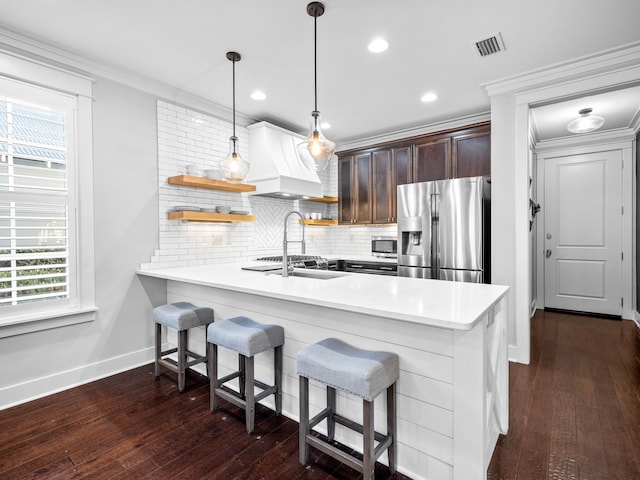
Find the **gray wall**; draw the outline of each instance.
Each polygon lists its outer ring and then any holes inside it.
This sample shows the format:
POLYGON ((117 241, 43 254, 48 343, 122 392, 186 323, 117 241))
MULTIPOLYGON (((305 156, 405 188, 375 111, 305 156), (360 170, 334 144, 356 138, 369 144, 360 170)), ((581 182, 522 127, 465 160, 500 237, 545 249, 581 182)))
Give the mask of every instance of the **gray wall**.
POLYGON ((158 226, 157 201, 157 160, 156 97, 103 79, 96 79, 93 109, 95 229, 96 303, 99 309, 97 320, 92 322, 0 339, 0 363, 2 370, 0 377, 0 408, 59 390, 144 363, 152 360, 152 326, 150 318, 153 305, 163 303, 166 295, 163 281, 141 280, 134 273, 139 264, 150 257, 157 245, 158 226))

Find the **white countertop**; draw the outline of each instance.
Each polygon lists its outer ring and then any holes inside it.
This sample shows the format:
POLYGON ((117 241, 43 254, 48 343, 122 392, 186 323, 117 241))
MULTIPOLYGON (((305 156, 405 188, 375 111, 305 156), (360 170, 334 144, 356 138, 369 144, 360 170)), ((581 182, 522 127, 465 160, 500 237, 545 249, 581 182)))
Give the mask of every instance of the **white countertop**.
MULTIPOLYGON (((331 272, 341 274, 339 278, 319 279, 292 276, 285 278, 279 275, 260 272, 241 270, 242 266, 259 265, 265 262, 248 262, 197 266, 150 269, 136 271, 141 275, 281 299, 299 303, 315 305, 450 329, 470 330, 484 315, 509 289, 503 286, 465 283, 401 277, 340 272, 331 272)), ((313 272, 323 272, 318 270, 307 270, 313 272)))

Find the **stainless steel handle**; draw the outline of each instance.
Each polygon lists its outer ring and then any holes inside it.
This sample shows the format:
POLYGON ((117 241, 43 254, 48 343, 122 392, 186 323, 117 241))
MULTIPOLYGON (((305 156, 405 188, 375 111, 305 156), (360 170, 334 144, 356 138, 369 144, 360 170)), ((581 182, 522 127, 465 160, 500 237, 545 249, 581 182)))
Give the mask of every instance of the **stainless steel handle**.
POLYGON ((552 253, 551 249, 547 249, 545 253, 545 257, 548 258, 550 258, 552 254, 552 253))

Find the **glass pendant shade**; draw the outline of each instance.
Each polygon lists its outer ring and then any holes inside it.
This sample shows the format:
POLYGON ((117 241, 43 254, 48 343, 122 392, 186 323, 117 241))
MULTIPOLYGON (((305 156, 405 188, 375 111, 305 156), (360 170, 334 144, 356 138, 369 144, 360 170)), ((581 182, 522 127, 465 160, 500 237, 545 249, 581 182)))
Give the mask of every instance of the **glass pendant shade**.
POLYGON ((304 164, 310 169, 318 171, 324 171, 332 160, 336 147, 335 143, 325 138, 322 132, 320 124, 320 112, 314 111, 311 116, 311 123, 310 132, 307 138, 301 143, 297 145, 297 150, 300 157, 304 164))
POLYGON ((335 148, 335 143, 330 141, 325 138, 321 130, 320 113, 318 110, 317 91, 317 17, 324 15, 325 7, 321 2, 312 2, 307 5, 307 13, 314 18, 314 109, 311 114, 311 122, 310 133, 304 141, 296 146, 298 154, 306 167, 316 171, 324 171, 334 156, 335 148))
POLYGON ((587 133, 599 129, 605 122, 604 118, 594 115, 590 115, 593 109, 589 108, 579 110, 580 117, 579 117, 572 121, 567 126, 567 130, 572 133, 587 133))
POLYGON ((219 169, 223 177, 223 180, 232 183, 240 183, 247 176, 249 169, 249 162, 241 158, 241 157, 237 151, 237 137, 233 136, 230 139, 230 146, 228 155, 219 162, 219 169))
POLYGON ((241 60, 241 54, 231 51, 226 53, 226 58, 232 62, 232 69, 233 75, 232 79, 233 93, 233 133, 229 140, 229 152, 226 157, 219 162, 219 170, 222 175, 224 181, 232 183, 239 183, 243 181, 247 175, 249 170, 249 162, 241 158, 237 150, 238 137, 236 135, 236 120, 235 63, 241 60))

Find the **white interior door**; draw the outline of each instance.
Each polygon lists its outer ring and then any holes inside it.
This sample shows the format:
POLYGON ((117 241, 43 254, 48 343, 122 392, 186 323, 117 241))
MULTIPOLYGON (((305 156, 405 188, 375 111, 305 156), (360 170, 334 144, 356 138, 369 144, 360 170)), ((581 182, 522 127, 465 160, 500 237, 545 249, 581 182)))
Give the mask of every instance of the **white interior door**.
POLYGON ((621 286, 622 171, 622 151, 611 151, 552 158, 545 160, 545 193, 543 206, 545 218, 544 244, 545 256, 545 307, 604 314, 622 315, 621 286))

